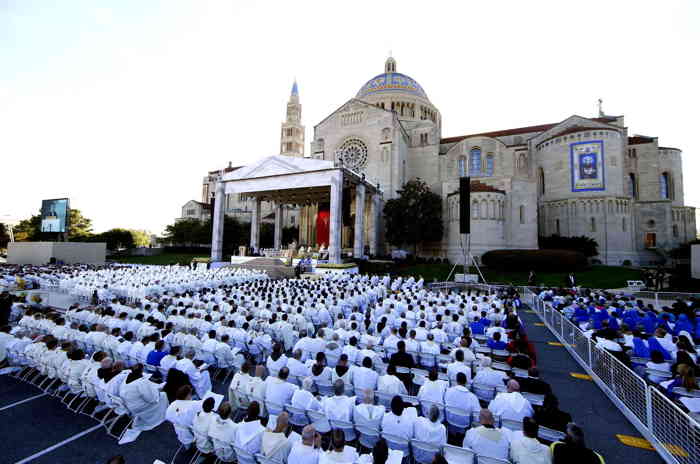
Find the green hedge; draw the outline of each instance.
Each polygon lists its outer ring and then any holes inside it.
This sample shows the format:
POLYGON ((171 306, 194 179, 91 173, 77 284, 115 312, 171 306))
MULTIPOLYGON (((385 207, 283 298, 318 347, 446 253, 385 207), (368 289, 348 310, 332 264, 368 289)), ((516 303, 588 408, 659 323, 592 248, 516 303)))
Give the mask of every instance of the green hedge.
POLYGON ((568 250, 545 249, 543 250, 493 250, 486 253, 482 256, 482 262, 489 268, 502 271, 528 271, 532 270, 539 271, 561 272, 578 271, 582 270, 588 267, 588 263, 586 257, 580 252, 568 250))

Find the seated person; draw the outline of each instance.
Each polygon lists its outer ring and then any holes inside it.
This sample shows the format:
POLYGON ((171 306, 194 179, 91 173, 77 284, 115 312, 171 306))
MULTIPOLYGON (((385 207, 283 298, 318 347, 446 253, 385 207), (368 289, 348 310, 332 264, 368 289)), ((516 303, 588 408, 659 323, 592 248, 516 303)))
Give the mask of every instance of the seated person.
POLYGON ((550 393, 545 395, 543 405, 536 410, 534 418, 538 425, 562 432, 566 430, 566 426, 571 420, 571 415, 560 410, 558 399, 555 395, 550 393))
POLYGON ((503 393, 498 393, 494 399, 489 403, 489 410, 504 419, 521 422, 524 417, 532 417, 534 413, 532 406, 528 400, 519 392, 520 387, 516 380, 510 379, 507 384, 507 392, 503 393))
POLYGON ((505 350, 507 346, 505 342, 501 340, 501 332, 494 332, 492 338, 487 339, 487 346, 494 350, 505 350))
POLYGON ((507 460, 509 456, 511 433, 508 429, 495 427, 493 414, 487 409, 482 409, 480 413, 480 426, 470 428, 466 434, 463 443, 463 447, 470 449, 479 455, 500 459, 507 460))
POLYGON ((554 442, 551 446, 552 456, 552 464, 566 464, 570 463, 593 464, 604 464, 605 462, 599 454, 592 450, 586 447, 583 432, 580 427, 573 423, 569 423, 566 428, 566 436, 563 441, 554 442))

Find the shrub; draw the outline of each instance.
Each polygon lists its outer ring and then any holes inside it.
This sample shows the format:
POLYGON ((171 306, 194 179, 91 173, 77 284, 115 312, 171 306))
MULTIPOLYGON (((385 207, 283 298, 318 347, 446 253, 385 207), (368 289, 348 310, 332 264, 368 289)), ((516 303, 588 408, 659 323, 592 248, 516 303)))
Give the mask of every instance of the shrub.
POLYGON ((482 255, 482 263, 490 268, 502 271, 534 271, 561 272, 578 271, 587 268, 587 258, 581 253, 576 251, 566 250, 546 249, 544 250, 495 250, 489 251, 482 255))
POLYGON ((631 261, 629 259, 625 259, 622 264, 624 265, 622 266, 631 266, 631 261))
POLYGON ((571 250, 581 252, 588 258, 598 255, 598 245, 596 240, 592 238, 584 236, 578 236, 570 237, 555 235, 545 237, 539 237, 538 242, 541 249, 571 250))

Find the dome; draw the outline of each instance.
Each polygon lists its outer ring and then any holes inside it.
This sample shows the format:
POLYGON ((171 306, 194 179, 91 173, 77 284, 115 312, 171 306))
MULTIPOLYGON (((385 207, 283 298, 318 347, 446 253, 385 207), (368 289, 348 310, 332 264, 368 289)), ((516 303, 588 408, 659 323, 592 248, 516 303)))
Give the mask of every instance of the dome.
POLYGON ((422 98, 428 101, 428 97, 422 87, 412 78, 404 74, 396 72, 396 62, 392 56, 386 60, 384 73, 377 75, 364 84, 356 96, 356 98, 361 98, 385 92, 398 92, 406 94, 411 94, 422 98))
POLYGON ((355 97, 360 98, 384 92, 398 92, 411 94, 429 100, 422 87, 412 78, 404 74, 396 72, 385 72, 374 77, 364 84, 355 97))

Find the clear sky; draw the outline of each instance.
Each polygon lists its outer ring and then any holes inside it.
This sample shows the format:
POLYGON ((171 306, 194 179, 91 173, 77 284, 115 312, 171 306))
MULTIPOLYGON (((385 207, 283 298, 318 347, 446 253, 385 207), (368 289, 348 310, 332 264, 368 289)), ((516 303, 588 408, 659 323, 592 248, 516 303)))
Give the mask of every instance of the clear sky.
POLYGON ((631 134, 658 136, 660 145, 684 149, 686 205, 700 206, 700 184, 693 176, 700 174, 698 121, 700 70, 700 1, 664 1, 401 1, 284 1, 276 2, 141 0, 98 1, 0 0, 0 222, 6 214, 20 219, 39 212, 42 198, 70 197, 71 205, 93 219, 96 232, 114 227, 143 228, 159 233, 180 214, 182 204, 191 199, 200 199, 201 179, 210 170, 246 163, 279 152, 279 130, 293 78, 298 78, 307 142, 311 140, 313 126, 354 95, 367 80, 380 72, 390 50, 397 61, 397 70, 417 79, 442 114, 443 137, 559 121, 573 114, 594 116, 598 97, 602 97, 606 114, 624 114, 631 134))

